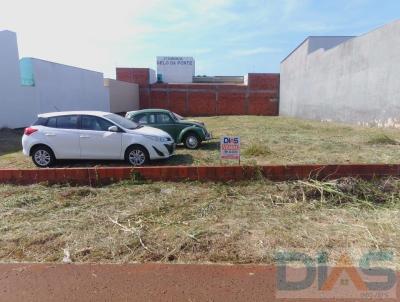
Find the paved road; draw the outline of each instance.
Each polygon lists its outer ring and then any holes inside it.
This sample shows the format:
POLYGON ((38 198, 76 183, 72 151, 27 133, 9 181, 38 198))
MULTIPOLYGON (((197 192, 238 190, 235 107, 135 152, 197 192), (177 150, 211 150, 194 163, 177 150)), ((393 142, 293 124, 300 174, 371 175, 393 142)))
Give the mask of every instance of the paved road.
POLYGON ((267 266, 233 266, 211 265, 181 265, 151 264, 107 265, 85 264, 78 265, 70 264, 59 265, 47 264, 0 264, 0 301, 38 301, 42 302, 51 301, 190 301, 244 301, 248 302, 257 301, 275 301, 275 269, 267 266))

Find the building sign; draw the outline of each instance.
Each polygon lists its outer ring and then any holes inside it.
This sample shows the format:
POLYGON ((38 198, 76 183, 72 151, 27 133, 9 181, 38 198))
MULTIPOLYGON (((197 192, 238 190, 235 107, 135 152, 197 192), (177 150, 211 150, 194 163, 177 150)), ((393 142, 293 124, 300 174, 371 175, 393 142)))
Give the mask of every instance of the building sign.
POLYGON ((176 66, 180 65, 183 66, 188 65, 192 66, 194 65, 194 61, 192 57, 157 57, 157 66, 160 65, 169 65, 176 66))
POLYGON ((193 57, 167 56, 157 56, 157 78, 159 82, 170 83, 191 83, 194 75, 195 75, 195 61, 193 57))
POLYGON ((240 163, 240 137, 236 136, 224 136, 221 138, 220 147, 220 153, 221 159, 232 159, 239 160, 240 163))

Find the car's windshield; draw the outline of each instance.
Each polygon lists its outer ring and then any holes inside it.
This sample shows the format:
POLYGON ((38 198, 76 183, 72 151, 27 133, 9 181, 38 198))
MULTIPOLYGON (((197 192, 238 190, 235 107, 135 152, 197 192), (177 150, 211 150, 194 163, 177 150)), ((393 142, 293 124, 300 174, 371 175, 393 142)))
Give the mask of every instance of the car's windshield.
POLYGON ((185 118, 175 113, 173 113, 173 115, 176 121, 177 120, 184 120, 185 118))
POLYGON ((139 127, 140 126, 136 123, 128 119, 115 114, 109 114, 104 117, 112 121, 118 125, 124 128, 129 129, 135 129, 139 127))

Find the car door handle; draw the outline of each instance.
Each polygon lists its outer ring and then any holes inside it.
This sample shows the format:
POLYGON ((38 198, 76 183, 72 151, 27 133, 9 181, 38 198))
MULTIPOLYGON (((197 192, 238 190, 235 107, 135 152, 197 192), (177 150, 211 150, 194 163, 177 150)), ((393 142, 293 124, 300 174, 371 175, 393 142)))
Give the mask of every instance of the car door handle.
POLYGON ((45 133, 46 136, 56 136, 56 134, 52 133, 45 133))
POLYGON ((90 138, 90 136, 86 135, 80 135, 80 138, 90 138))

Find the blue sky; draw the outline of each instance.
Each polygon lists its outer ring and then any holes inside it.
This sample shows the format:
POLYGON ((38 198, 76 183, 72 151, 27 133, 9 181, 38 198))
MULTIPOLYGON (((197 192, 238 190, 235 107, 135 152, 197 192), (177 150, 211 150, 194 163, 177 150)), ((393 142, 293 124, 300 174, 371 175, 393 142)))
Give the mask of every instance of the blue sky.
POLYGON ((196 74, 219 75, 243 75, 249 72, 279 72, 279 62, 309 35, 359 35, 399 18, 400 0, 240 0, 199 0, 195 1, 167 0, 148 0, 144 1, 126 0, 103 1, 81 0, 58 1, 52 0, 21 1, 0 0, 0 30, 5 29, 16 31, 18 35, 20 57, 29 56, 99 71, 110 77, 115 77, 115 67, 156 67, 156 55, 193 56, 196 61, 196 74))

